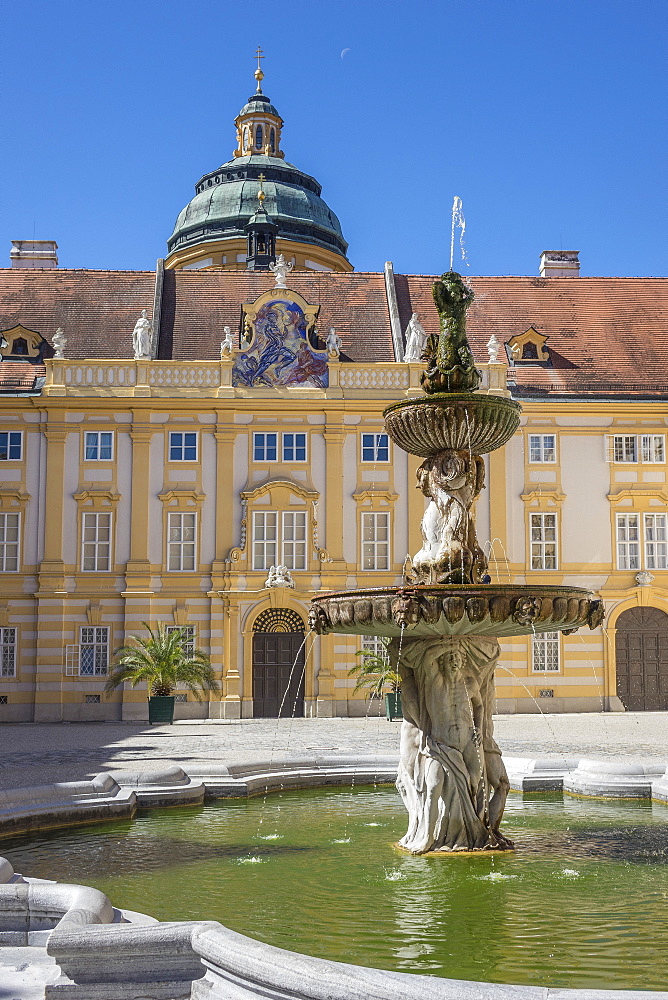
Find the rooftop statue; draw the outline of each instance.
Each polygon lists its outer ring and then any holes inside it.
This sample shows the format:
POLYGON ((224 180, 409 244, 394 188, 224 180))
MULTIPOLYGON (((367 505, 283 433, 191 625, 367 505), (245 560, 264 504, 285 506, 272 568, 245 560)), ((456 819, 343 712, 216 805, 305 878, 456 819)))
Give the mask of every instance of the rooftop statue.
POLYGON ((150 359, 151 353, 151 344, 152 324, 147 318, 147 310, 143 309, 133 331, 133 342, 134 356, 135 360, 150 359))
POLYGON ((53 345, 55 349, 55 358, 60 359, 64 358, 64 351, 67 343, 67 339, 62 328, 58 327, 53 337, 53 345))
POLYGON ((286 261, 283 254, 279 254, 275 264, 269 264, 270 270, 274 273, 275 279, 275 288, 287 288, 286 282, 287 276, 292 270, 294 266, 292 262, 286 261))
POLYGON ((418 319, 418 314, 413 312, 406 329, 406 347, 404 355, 404 362, 421 361, 427 341, 427 334, 418 319))
POLYGON ((465 283, 459 274, 453 271, 444 273, 433 285, 433 296, 440 320, 440 334, 428 336, 425 356, 427 368, 420 379, 425 393, 458 392, 474 392, 480 384, 480 374, 476 369, 466 334, 466 313, 474 297, 474 293, 465 283))

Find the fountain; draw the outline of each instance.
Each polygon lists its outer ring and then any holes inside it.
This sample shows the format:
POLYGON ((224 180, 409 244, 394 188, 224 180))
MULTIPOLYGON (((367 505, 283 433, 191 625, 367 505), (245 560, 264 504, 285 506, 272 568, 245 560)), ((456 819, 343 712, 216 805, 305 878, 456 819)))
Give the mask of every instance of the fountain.
POLYGON ((481 381, 466 336, 466 312, 474 296, 459 274, 451 270, 434 283, 433 294, 440 321, 440 334, 429 336, 423 357, 427 366, 420 380, 425 394, 390 405, 384 412, 386 432, 400 448, 424 459, 417 472, 417 486, 429 500, 421 525, 423 544, 417 555, 405 561, 403 586, 322 594, 312 600, 309 624, 318 633, 364 634, 391 637, 388 650, 401 675, 403 715, 397 785, 409 815, 408 831, 398 844, 411 853, 512 849, 513 845, 499 830, 509 786, 505 768, 493 734, 494 671, 500 652, 498 637, 550 631, 572 632, 586 624, 594 630, 604 618, 603 602, 588 590, 566 586, 492 584, 486 558, 475 533, 475 503, 484 485, 484 455, 507 444, 519 425, 521 406, 510 398, 477 392, 481 381))

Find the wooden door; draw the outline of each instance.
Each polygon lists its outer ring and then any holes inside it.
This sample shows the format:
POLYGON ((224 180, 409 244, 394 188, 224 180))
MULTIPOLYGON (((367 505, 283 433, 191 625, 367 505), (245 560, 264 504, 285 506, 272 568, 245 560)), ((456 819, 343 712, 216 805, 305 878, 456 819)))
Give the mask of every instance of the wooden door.
POLYGON ((304 631, 298 632, 255 632, 253 636, 253 716, 257 718, 304 717, 304 631))
POLYGON ((616 653, 617 693, 625 708, 630 711, 668 711, 668 615, 656 608, 635 608, 623 612, 617 621, 616 634, 616 653))

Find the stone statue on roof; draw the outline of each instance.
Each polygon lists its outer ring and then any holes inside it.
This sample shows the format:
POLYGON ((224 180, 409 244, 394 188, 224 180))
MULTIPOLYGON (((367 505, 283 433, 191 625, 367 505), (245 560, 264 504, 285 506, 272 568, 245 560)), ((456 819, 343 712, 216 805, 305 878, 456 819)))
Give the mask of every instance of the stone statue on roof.
POLYGON ((62 328, 58 327, 53 337, 53 345, 55 349, 55 358, 60 359, 64 358, 64 351, 67 343, 67 339, 62 328))
POLYGON ((152 324, 147 318, 147 310, 143 309, 133 331, 133 342, 134 356, 135 360, 139 360, 150 359, 151 353, 151 346, 152 324))
POLYGON ((283 253, 279 254, 275 264, 269 264, 270 270, 274 273, 275 279, 275 288, 287 288, 286 282, 288 274, 292 271, 294 264, 285 260, 283 253))
POLYGON ((234 346, 233 341, 233 335, 229 326, 224 326, 224 332, 225 336, 223 341, 221 342, 220 349, 221 358, 231 358, 233 353, 234 346))
POLYGON ((413 312, 406 329, 406 347, 403 360, 407 362, 420 360, 426 346, 427 336, 425 331, 418 319, 418 314, 413 312))
POLYGON ((342 342, 333 326, 329 331, 326 341, 326 349, 329 357, 333 359, 338 358, 341 352, 342 342))

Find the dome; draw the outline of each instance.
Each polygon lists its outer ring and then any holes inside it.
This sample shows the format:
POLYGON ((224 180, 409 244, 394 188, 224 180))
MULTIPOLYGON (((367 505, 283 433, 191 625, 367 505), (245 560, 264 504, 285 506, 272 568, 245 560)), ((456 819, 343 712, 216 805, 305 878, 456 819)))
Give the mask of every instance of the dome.
POLYGON ((167 267, 246 267, 246 257, 243 253, 248 234, 246 227, 257 209, 259 188, 264 185, 264 209, 277 228, 276 251, 293 260, 297 269, 352 270, 346 257, 347 247, 338 218, 321 197, 321 185, 311 176, 285 161, 281 146, 282 118, 260 88, 261 72, 257 70, 258 92, 251 96, 236 118, 237 146, 233 158, 200 179, 195 186, 195 195, 180 213, 168 242, 167 267))
POLYGON ((224 164, 216 171, 203 177, 196 186, 197 193, 179 215, 173 232, 168 241, 169 253, 192 245, 234 237, 246 237, 245 227, 256 210, 260 174, 264 175, 265 209, 278 228, 278 237, 323 248, 345 256, 347 248, 338 218, 320 196, 320 185, 311 177, 290 164, 271 156, 252 155, 235 159, 224 164))

